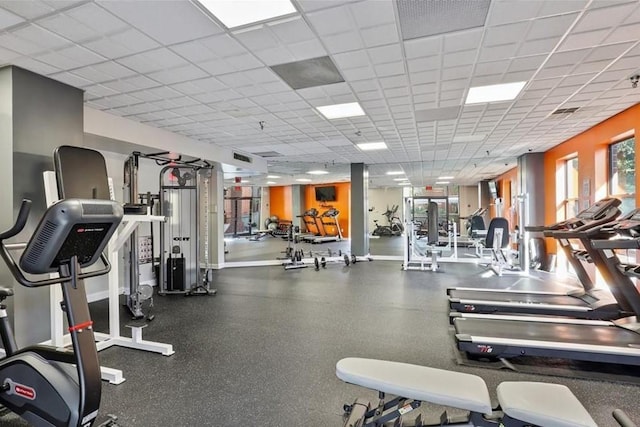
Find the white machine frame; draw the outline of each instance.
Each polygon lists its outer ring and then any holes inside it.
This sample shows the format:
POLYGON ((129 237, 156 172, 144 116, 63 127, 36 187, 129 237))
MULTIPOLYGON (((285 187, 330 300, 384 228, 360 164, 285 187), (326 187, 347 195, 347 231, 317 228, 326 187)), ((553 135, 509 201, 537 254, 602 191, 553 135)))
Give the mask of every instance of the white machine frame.
MULTIPOLYGON (((131 328, 132 338, 124 337, 120 335, 119 266, 119 251, 140 223, 154 221, 163 222, 165 217, 148 215, 124 215, 122 223, 125 226, 115 232, 107 247, 109 260, 112 266, 108 276, 109 324, 109 333, 95 333, 97 349, 100 351, 115 346, 153 352, 168 356, 175 354, 172 344, 149 341, 142 339, 142 330, 146 325, 136 326, 127 326, 131 328)), ((58 347, 62 347, 70 343, 70 335, 64 333, 63 322, 64 315, 58 303, 62 297, 60 288, 51 286, 50 291, 51 339, 43 343, 58 347)), ((47 207, 58 201, 58 195, 55 172, 47 171, 43 173, 47 207)), ((102 379, 114 384, 121 384, 125 379, 121 370, 101 366, 102 379)), ((114 198, 112 180, 109 179, 112 201, 114 198)))

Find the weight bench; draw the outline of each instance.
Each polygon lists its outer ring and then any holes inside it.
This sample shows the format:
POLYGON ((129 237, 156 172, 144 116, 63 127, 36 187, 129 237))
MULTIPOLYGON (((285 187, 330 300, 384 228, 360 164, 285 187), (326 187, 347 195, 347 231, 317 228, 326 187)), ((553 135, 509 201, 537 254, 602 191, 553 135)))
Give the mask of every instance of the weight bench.
MULTIPOLYGON (((380 426, 395 420, 397 425, 410 426, 402 417, 420 406, 421 401, 465 410, 470 413, 465 417, 454 419, 443 413, 435 425, 447 425, 523 427, 531 425, 549 427, 593 427, 597 426, 584 407, 567 387, 562 385, 531 382, 503 382, 497 388, 497 394, 500 405, 496 410, 492 408, 488 390, 483 379, 475 375, 403 363, 363 358, 344 358, 336 364, 336 375, 345 382, 379 391, 380 403, 376 406, 363 399, 359 399, 352 405, 344 405, 347 418, 344 426, 358 426, 367 427, 380 426), (398 396, 390 401, 384 401, 386 393, 398 396)), ((419 415, 413 426, 426 426, 419 415)))

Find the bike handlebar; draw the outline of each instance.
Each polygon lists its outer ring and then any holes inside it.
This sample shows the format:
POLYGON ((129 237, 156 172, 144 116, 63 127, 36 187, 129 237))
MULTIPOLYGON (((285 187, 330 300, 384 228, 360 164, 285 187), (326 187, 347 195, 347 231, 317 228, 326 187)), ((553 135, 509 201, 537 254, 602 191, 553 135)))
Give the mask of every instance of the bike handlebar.
POLYGON ((10 229, 0 233, 0 241, 13 237, 20 233, 24 228, 27 222, 32 204, 31 200, 23 199, 21 205, 17 218, 14 224, 10 229))

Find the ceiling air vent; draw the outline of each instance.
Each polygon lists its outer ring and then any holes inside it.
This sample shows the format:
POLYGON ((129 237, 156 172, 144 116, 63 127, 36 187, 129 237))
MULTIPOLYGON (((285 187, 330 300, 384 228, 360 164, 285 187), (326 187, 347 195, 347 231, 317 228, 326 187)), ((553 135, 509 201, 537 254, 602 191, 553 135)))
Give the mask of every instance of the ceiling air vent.
POLYGON ((253 153, 253 154, 266 158, 280 157, 284 156, 280 153, 273 151, 268 151, 264 152, 259 152, 253 153))
POLYGON ((246 155, 235 152, 233 152, 233 158, 236 160, 248 163, 252 163, 252 158, 246 155))
POLYGON ((295 90, 343 82, 344 79, 329 56, 314 58, 285 64, 275 65, 270 68, 278 75, 291 87, 295 90))
POLYGON ((399 0, 397 4, 401 31, 403 40, 408 40, 484 26, 490 5, 490 0, 458 0, 454 1, 434 0, 425 1, 419 0, 399 0))
POLYGON ((571 114, 576 112, 581 107, 573 107, 569 108, 559 108, 552 112, 552 115, 558 115, 571 114))

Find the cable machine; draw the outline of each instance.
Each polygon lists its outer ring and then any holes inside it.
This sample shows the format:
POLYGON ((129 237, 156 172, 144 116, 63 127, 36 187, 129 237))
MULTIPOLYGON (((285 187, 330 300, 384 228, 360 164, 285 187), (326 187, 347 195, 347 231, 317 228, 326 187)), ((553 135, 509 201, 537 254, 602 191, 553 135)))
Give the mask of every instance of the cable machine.
MULTIPOLYGON (((208 186, 213 166, 205 160, 196 158, 185 160, 182 156, 170 157, 171 153, 167 151, 147 154, 136 151, 131 154, 124 164, 124 190, 125 212, 131 213, 151 211, 157 204, 160 216, 165 216, 166 220, 160 227, 160 245, 156 245, 154 239, 154 230, 151 224, 150 236, 142 237, 137 229, 133 232, 127 244, 125 259, 125 273, 129 286, 126 304, 135 319, 143 319, 152 320, 154 316, 148 315, 153 304, 153 282, 141 281, 141 267, 148 263, 151 271, 147 275, 157 277, 159 294, 171 293, 165 282, 165 276, 175 277, 177 274, 166 275, 167 263, 165 246, 167 227, 174 227, 178 221, 185 221, 184 228, 194 223, 189 235, 182 236, 185 240, 175 245, 182 250, 187 242, 190 248, 186 253, 186 248, 181 253, 190 266, 195 265, 196 280, 191 282, 180 292, 188 295, 197 294, 216 294, 209 287, 208 273, 201 277, 199 266, 199 235, 200 217, 198 183, 197 177, 202 177, 201 183, 208 186), (141 158, 153 160, 157 166, 164 166, 160 173, 160 185, 159 194, 139 193, 138 175, 141 158), (166 182, 167 194, 184 190, 193 191, 192 199, 189 203, 190 211, 180 208, 164 212, 171 205, 162 197, 165 193, 162 188, 165 183, 163 177, 167 173, 168 177, 166 182)), ((204 217, 208 219, 208 203, 204 204, 204 217)), ((172 196, 175 200, 182 201, 182 195, 172 196)), ((177 262, 171 261, 171 266, 177 266, 177 262)), ((170 239, 178 237, 170 233, 170 239)), ((171 252, 172 260, 177 255, 171 252)))

